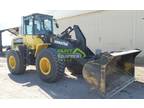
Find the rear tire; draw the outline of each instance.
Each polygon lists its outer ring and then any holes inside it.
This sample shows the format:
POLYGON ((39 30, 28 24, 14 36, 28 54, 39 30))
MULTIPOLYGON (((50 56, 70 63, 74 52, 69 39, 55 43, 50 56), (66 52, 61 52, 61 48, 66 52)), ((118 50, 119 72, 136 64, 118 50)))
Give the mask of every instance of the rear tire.
POLYGON ((24 63, 24 61, 20 53, 20 52, 12 50, 9 50, 7 56, 7 65, 9 69, 12 74, 23 74, 25 72, 26 66, 24 63))
POLYGON ((63 60, 58 59, 57 52, 56 50, 52 48, 47 48, 49 49, 44 49, 40 52, 39 53, 36 58, 36 68, 37 72, 42 80, 50 83, 51 82, 55 82, 59 80, 64 77, 65 64, 63 60))

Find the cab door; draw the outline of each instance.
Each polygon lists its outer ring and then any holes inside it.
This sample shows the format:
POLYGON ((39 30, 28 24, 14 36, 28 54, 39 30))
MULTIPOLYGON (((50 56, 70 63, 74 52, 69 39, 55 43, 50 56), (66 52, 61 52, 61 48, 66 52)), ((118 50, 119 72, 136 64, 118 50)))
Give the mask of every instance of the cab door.
MULTIPOLYGON (((43 42, 41 38, 40 39, 38 35, 37 34, 36 36, 34 32, 37 30, 34 29, 35 27, 33 26, 37 24, 34 24, 34 18, 31 16, 27 16, 29 17, 24 17, 23 20, 23 34, 24 44, 30 49, 36 49, 36 47, 38 44, 42 44, 43 42)), ((36 27, 36 29, 37 28, 39 27, 36 27)))

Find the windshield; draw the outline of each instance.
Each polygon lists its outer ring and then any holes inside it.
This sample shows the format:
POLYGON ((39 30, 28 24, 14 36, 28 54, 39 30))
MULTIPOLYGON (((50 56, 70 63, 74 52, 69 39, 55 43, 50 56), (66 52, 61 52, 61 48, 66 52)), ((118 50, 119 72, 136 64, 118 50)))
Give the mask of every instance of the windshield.
POLYGON ((35 34, 41 34, 52 33, 52 21, 49 19, 44 19, 38 20, 36 18, 34 22, 35 34))

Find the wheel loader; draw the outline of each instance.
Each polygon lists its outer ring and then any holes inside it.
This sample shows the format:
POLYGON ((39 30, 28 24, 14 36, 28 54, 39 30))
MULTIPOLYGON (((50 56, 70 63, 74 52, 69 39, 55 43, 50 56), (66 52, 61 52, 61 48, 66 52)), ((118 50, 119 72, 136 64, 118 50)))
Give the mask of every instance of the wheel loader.
POLYGON ((134 74, 135 58, 141 51, 138 49, 126 51, 120 51, 106 52, 98 51, 94 53, 89 49, 86 43, 86 39, 84 35, 78 25, 71 26, 66 29, 61 33, 56 35, 53 31, 53 27, 55 24, 57 28, 58 26, 53 16, 42 14, 37 13, 22 17, 23 18, 21 30, 21 34, 16 36, 12 42, 11 48, 8 52, 7 57, 7 64, 9 69, 12 74, 17 75, 24 73, 28 65, 36 65, 36 71, 40 78, 44 81, 50 83, 58 81, 63 78, 65 69, 66 68, 74 74, 82 74, 84 79, 99 92, 101 96, 108 97, 112 96, 130 84, 134 81, 134 74), (75 35, 75 38, 72 36, 75 35), (73 35, 71 34, 73 31, 73 35))

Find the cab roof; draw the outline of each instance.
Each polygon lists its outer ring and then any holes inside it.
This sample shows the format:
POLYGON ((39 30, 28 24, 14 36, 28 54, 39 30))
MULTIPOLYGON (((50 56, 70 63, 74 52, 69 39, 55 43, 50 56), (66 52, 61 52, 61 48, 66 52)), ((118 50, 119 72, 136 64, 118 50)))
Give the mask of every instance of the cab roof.
POLYGON ((52 15, 42 14, 38 13, 35 13, 31 14, 23 17, 34 16, 43 16, 54 17, 52 15))

